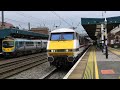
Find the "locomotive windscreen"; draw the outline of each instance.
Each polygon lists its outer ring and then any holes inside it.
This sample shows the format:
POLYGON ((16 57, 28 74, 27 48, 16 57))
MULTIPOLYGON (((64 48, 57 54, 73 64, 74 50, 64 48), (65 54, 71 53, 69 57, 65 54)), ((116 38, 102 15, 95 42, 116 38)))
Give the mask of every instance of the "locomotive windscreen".
POLYGON ((72 33, 52 33, 51 35, 51 39, 49 40, 73 40, 74 38, 74 33, 70 32, 72 33))
POLYGON ((2 47, 3 46, 5 48, 9 48, 14 47, 14 41, 3 41, 2 47))

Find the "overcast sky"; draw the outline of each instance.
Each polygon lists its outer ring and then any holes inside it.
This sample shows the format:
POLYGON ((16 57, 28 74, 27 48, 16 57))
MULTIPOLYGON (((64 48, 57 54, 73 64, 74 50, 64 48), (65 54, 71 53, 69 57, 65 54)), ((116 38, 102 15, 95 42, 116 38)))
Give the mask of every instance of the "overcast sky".
MULTIPOLYGON (((32 23, 31 24, 31 27, 35 27, 44 26, 44 25, 50 28, 50 29, 54 29, 53 27, 55 22, 55 25, 60 25, 60 29, 62 27, 68 27, 69 29, 70 25, 75 26, 79 25, 77 26, 79 27, 75 30, 79 31, 79 33, 83 33, 84 31, 84 30, 81 25, 82 24, 78 25, 79 21, 81 24, 81 18, 101 18, 102 16, 102 11, 53 11, 58 15, 62 18, 62 19, 61 19, 54 14, 53 13, 52 11, 5 11, 5 17, 4 15, 5 21, 6 22, 11 23, 16 26, 20 26, 18 27, 28 29, 28 22, 32 23), (61 20, 64 19, 66 21, 61 20), (61 26, 60 24, 61 21, 61 26)), ((105 17, 109 17, 120 16, 120 11, 107 11, 105 15, 107 16, 105 17)), ((1 20, 1 15, 0 18, 1 20)))

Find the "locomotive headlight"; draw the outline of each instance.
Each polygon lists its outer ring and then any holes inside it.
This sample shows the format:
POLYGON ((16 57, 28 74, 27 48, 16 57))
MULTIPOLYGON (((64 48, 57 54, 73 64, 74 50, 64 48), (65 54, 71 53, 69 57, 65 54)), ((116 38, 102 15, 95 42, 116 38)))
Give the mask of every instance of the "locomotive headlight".
POLYGON ((51 50, 51 52, 55 52, 55 50, 51 50))
POLYGON ((70 50, 66 49, 66 53, 67 52, 70 50))
POLYGON ((66 52, 72 52, 74 50, 70 49, 66 49, 66 52))
POLYGON ((54 52, 54 50, 51 50, 51 52, 54 52))

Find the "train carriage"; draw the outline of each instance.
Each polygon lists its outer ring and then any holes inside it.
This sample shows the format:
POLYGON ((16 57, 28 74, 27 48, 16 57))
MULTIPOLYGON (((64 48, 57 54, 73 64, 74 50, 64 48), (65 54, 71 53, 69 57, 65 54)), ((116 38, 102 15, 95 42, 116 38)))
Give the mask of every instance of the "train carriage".
POLYGON ((10 38, 5 38, 2 42, 2 51, 4 56, 6 57, 10 56, 14 57, 15 56, 19 56, 23 55, 30 54, 42 51, 42 50, 46 50, 47 44, 47 40, 33 40, 21 39, 9 37, 10 38))

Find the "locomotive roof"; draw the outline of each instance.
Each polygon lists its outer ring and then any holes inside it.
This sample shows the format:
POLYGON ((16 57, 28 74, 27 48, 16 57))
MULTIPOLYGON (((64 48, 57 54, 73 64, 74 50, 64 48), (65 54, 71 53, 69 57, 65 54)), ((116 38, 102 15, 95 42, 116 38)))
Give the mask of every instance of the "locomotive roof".
POLYGON ((58 29, 51 31, 51 33, 62 32, 77 32, 75 30, 67 28, 62 28, 58 29))

